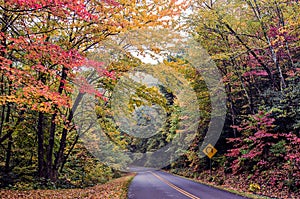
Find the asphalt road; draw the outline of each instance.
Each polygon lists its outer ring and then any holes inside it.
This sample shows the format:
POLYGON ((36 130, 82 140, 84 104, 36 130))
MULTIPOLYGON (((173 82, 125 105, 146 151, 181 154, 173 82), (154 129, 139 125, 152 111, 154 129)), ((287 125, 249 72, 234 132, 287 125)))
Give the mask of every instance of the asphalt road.
POLYGON ((155 170, 144 170, 139 171, 135 171, 138 173, 132 182, 129 188, 128 197, 130 199, 246 199, 246 197, 242 197, 231 193, 210 187, 199 183, 166 173, 161 171, 155 170))

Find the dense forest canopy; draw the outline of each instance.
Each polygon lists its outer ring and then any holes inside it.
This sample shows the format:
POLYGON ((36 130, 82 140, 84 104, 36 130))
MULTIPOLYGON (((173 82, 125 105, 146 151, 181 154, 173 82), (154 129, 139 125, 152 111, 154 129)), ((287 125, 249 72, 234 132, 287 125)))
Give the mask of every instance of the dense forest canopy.
POLYGON ((179 174, 208 180, 220 184, 237 183, 237 187, 274 196, 279 192, 296 196, 300 193, 300 109, 299 105, 300 87, 300 33, 299 2, 283 0, 197 0, 185 1, 163 0, 141 1, 119 0, 82 0, 71 2, 64 0, 1 0, 0 11, 0 73, 0 187, 27 188, 37 188, 53 186, 86 186, 105 181, 117 176, 119 171, 133 163, 145 166, 153 166, 153 162, 168 162, 160 166, 179 174), (219 152, 212 158, 215 177, 208 176, 209 162, 202 152, 204 146, 209 143, 215 145, 219 152), (169 151, 159 158, 151 155, 176 141, 169 151), (212 139, 208 139, 210 128, 221 132, 212 139), (102 138, 92 133, 101 128, 102 138), (84 144, 86 140, 90 140, 89 145, 84 144))

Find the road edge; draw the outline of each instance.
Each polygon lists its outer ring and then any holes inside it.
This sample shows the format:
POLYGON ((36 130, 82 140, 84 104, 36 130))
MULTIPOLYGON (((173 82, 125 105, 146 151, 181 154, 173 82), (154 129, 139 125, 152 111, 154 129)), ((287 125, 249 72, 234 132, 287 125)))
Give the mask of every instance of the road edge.
POLYGON ((207 186, 218 189, 224 191, 226 191, 232 193, 236 195, 247 197, 253 199, 274 199, 272 198, 267 196, 255 194, 241 192, 233 189, 227 188, 220 186, 212 184, 210 184, 206 182, 196 179, 192 178, 187 178, 189 177, 179 175, 175 173, 170 172, 166 170, 159 170, 166 173, 171 174, 175 176, 181 177, 185 179, 190 180, 195 182, 200 183, 207 186))
MULTIPOLYGON (((138 174, 137 173, 131 172, 128 173, 128 178, 129 178, 126 183, 125 188, 123 190, 124 192, 122 193, 126 193, 124 195, 124 199, 128 199, 129 189, 130 186, 132 181, 133 181, 134 177, 138 174)), ((122 196, 123 198, 123 195, 122 196)))

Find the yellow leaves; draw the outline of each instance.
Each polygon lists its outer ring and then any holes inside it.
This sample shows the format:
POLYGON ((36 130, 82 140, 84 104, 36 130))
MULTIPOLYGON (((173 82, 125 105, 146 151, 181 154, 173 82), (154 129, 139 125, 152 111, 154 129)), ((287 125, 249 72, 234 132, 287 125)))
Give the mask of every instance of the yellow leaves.
POLYGON ((122 24, 126 24, 124 28, 128 30, 133 30, 137 28, 161 25, 164 23, 166 16, 171 17, 167 20, 173 20, 173 16, 178 15, 187 8, 187 1, 183 1, 180 3, 175 4, 174 1, 170 0, 145 1, 138 1, 138 2, 130 0, 123 0, 119 2, 122 5, 118 11, 112 15, 122 24))
POLYGON ((234 53, 220 53, 212 55, 211 54, 211 58, 214 60, 229 60, 232 55, 234 55, 234 53))
POLYGON ((51 111, 52 105, 50 102, 43 102, 39 104, 38 110, 41 112, 46 112, 47 113, 51 111))
POLYGON ((26 103, 26 107, 31 109, 32 110, 48 113, 52 113, 53 111, 53 105, 57 105, 58 108, 63 107, 69 107, 70 103, 70 99, 65 95, 63 94, 61 95, 55 91, 49 90, 51 89, 45 87, 41 87, 37 85, 27 85, 29 86, 25 86, 21 89, 19 89, 14 92, 10 95, 4 95, 0 96, 0 105, 3 105, 9 103, 13 103, 19 105, 21 108, 26 103))
POLYGON ((166 108, 168 107, 166 105, 167 101, 162 95, 157 88, 158 87, 149 87, 141 86, 137 88, 136 89, 136 93, 130 97, 129 103, 128 105, 129 110, 132 111, 137 107, 139 107, 143 105, 147 105, 150 106, 154 103, 166 108))
POLYGON ((12 103, 21 104, 27 101, 23 98, 15 95, 8 95, 6 96, 0 96, 0 105, 4 105, 8 103, 12 103))
POLYGON ((1 96, 0 101, 1 105, 4 104, 6 104, 8 102, 12 103, 13 102, 17 102, 18 101, 16 97, 17 96, 13 96, 12 95, 8 96, 1 96))
POLYGON ((260 185, 256 183, 251 183, 249 186, 249 191, 253 192, 257 192, 258 191, 261 189, 260 185))
POLYGON ((134 175, 130 174, 132 175, 125 176, 111 181, 105 184, 101 185, 96 185, 96 186, 84 189, 76 189, 54 190, 38 190, 22 191, 0 190, 0 195, 5 196, 5 198, 21 198, 44 199, 59 199, 64 198, 68 199, 81 198, 106 199, 110 199, 127 198, 127 188, 128 184, 134 175))

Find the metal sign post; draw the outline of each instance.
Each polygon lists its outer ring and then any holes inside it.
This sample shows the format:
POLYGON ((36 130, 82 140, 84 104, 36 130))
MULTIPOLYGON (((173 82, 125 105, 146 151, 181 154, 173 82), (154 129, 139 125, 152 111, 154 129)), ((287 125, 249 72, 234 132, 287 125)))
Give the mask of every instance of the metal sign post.
POLYGON ((210 157, 209 161, 210 159, 210 177, 212 177, 212 161, 210 157))
POLYGON ((209 144, 203 149, 203 153, 210 159, 209 163, 210 161, 210 177, 212 177, 212 157, 216 154, 217 150, 215 147, 210 144, 209 144))

